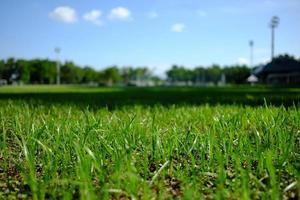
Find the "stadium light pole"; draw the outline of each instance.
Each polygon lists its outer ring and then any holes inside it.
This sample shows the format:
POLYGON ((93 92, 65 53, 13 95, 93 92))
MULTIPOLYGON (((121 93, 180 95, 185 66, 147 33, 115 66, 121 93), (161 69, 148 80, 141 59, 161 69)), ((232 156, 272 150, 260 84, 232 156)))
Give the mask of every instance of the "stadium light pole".
POLYGON ((56 63, 57 68, 56 79, 56 84, 59 85, 60 85, 60 66, 59 55, 61 51, 61 49, 57 47, 56 49, 55 47, 55 52, 57 56, 57 65, 56 63))
POLYGON ((270 26, 271 30, 271 61, 272 61, 274 57, 275 46, 274 42, 275 44, 275 28, 278 27, 279 21, 279 17, 275 16, 273 16, 271 20, 270 26))
POLYGON ((253 67, 253 51, 254 41, 252 40, 249 41, 250 51, 250 67, 253 67))

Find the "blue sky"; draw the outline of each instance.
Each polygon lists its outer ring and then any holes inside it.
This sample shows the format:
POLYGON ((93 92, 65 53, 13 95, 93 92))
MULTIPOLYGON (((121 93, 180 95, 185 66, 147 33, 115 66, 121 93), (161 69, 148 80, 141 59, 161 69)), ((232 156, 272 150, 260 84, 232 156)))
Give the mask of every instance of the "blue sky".
POLYGON ((101 69, 110 65, 128 66, 148 66, 153 69, 156 74, 161 74, 173 64, 184 65, 188 67, 207 66, 215 63, 223 66, 238 63, 249 63, 249 39, 254 40, 254 64, 268 61, 270 57, 270 29, 268 25, 272 16, 277 15, 280 19, 280 23, 276 31, 276 54, 285 53, 300 57, 300 0, 163 0, 35 0, 0 0, 0 59, 5 59, 9 57, 26 58, 46 58, 55 59, 54 48, 58 46, 62 49, 61 60, 71 60, 82 66, 89 65, 97 69, 101 69))

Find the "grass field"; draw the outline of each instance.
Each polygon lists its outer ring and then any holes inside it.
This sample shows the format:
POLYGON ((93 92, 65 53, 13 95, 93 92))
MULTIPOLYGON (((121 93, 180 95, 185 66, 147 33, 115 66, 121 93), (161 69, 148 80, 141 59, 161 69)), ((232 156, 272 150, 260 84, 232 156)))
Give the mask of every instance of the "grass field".
POLYGON ((300 89, 253 87, 203 88, 89 88, 74 86, 28 86, 24 87, 0 87, 0 199, 175 199, 299 199, 300 163, 300 89))
POLYGON ((216 105, 246 105, 253 106, 264 105, 266 102, 270 105, 281 106, 279 105, 292 106, 300 102, 300 88, 285 88, 263 87, 210 87, 202 88, 190 87, 186 88, 170 87, 148 88, 103 88, 76 86, 28 86, 24 87, 16 86, 9 86, 7 87, 0 87, 0 99, 7 100, 7 99, 18 100, 32 104, 43 105, 63 104, 79 106, 83 108, 88 107, 98 109, 102 107, 106 107, 110 109, 119 108, 124 106, 141 105, 149 106, 158 105, 168 106, 171 105, 201 105, 205 104, 216 105))

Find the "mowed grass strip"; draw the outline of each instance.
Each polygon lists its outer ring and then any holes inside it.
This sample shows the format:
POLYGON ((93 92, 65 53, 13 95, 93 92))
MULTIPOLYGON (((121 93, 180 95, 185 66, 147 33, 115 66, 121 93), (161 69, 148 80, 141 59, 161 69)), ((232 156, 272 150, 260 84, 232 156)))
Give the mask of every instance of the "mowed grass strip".
POLYGON ((168 199, 176 198, 195 199, 203 198, 208 199, 276 199, 299 198, 300 162, 300 113, 297 107, 280 107, 264 106, 254 107, 227 105, 175 106, 133 106, 112 110, 105 108, 93 109, 64 105, 33 105, 22 101, 0 100, 0 198, 39 199, 168 199))
POLYGON ((205 104, 216 105, 220 104, 225 105, 240 105, 261 106, 265 104, 279 106, 298 106, 300 101, 300 88, 285 88, 271 87, 255 86, 257 87, 243 86, 213 87, 147 87, 141 88, 131 87, 93 87, 70 85, 55 86, 55 85, 31 85, 27 86, 8 86, 0 87, 0 100, 23 100, 30 104, 44 105, 47 106, 54 104, 58 104, 75 105, 84 108, 88 107, 96 109, 100 107, 107 107, 111 110, 125 106, 133 106, 138 105, 153 106, 158 104, 166 106, 175 105, 201 105, 205 104))

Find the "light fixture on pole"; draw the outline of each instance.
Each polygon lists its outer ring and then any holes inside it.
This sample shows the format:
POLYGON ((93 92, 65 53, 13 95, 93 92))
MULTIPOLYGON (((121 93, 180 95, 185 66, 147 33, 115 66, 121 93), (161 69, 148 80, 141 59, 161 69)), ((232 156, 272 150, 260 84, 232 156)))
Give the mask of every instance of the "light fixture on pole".
POLYGON ((254 41, 252 40, 249 41, 250 51, 250 67, 253 67, 253 51, 254 41))
POLYGON ((271 61, 272 61, 274 57, 275 46, 274 42, 275 44, 275 28, 278 26, 279 22, 279 17, 275 16, 273 16, 270 23, 271 33, 271 61))
POLYGON ((61 51, 61 49, 57 47, 55 48, 55 52, 57 55, 57 65, 56 80, 56 84, 59 85, 60 85, 60 66, 59 55, 61 51))

